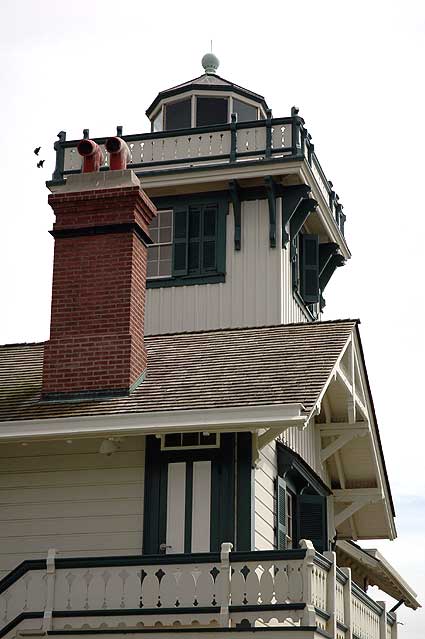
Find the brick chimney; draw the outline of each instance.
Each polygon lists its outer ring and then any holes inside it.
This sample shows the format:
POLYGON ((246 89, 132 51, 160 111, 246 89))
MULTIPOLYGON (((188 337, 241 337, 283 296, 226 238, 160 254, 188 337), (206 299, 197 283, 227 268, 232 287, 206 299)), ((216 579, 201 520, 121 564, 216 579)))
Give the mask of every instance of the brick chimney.
POLYGON ((68 177, 65 185, 57 187, 48 199, 56 217, 52 232, 55 242, 50 339, 46 345, 44 356, 42 398, 48 400, 129 394, 142 380, 147 366, 147 358, 144 346, 144 316, 146 281, 147 246, 150 242, 148 227, 156 212, 155 206, 141 188, 138 179, 130 169, 113 171, 75 174, 68 177))

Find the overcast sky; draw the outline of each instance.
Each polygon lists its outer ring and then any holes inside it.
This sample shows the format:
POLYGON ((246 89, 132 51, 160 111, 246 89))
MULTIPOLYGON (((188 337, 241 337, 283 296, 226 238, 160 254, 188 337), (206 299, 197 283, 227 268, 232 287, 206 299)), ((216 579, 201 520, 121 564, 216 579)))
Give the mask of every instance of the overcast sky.
MULTIPOLYGON (((52 146, 60 129, 67 130, 68 140, 80 137, 84 127, 94 136, 112 135, 117 124, 124 125, 124 134, 148 131, 145 109, 159 91, 201 74, 201 57, 211 44, 221 61, 219 74, 265 96, 276 117, 289 115, 291 105, 297 105, 313 137, 317 154, 328 178, 332 180, 347 213, 346 235, 353 257, 347 266, 338 270, 326 292, 327 305, 324 319, 360 317, 363 342, 397 513, 398 541, 375 543, 425 601, 425 498, 423 397, 424 321, 424 242, 423 155, 425 6, 423 2, 298 0, 261 3, 237 2, 112 2, 108 0, 37 1, 1 0, 0 82, 2 119, 0 165, 1 198, 0 295, 0 342, 35 341, 48 339, 53 240, 48 233, 53 221, 44 184, 55 167, 52 146), (41 144, 46 168, 37 170, 32 148, 41 144)), ((402 607, 400 636, 421 639, 425 636, 425 613, 411 614, 402 607)))

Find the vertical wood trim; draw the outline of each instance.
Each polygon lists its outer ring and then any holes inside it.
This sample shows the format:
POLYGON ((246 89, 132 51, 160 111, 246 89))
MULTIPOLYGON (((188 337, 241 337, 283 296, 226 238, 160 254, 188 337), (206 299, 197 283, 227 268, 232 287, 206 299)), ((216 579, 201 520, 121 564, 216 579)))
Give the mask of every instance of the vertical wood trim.
POLYGON ((221 435, 221 472, 220 491, 221 495, 220 504, 220 536, 219 543, 230 542, 234 544, 235 516, 235 433, 226 433, 221 435))
POLYGON ((251 546, 252 534, 252 493, 253 489, 252 470, 252 433, 238 433, 237 438, 237 477, 236 481, 237 489, 237 512, 236 535, 236 550, 241 551, 248 551, 252 550, 251 546))
POLYGON ((211 513, 210 507, 211 499, 211 461, 195 461, 192 466, 193 470, 192 484, 193 488, 193 497, 191 505, 191 546, 188 552, 208 552, 210 549, 210 535, 211 513))
POLYGON ((186 462, 168 463, 167 507, 167 515, 166 524, 167 528, 166 535, 166 544, 171 547, 167 549, 167 553, 181 553, 185 552, 185 524, 186 520, 185 513, 185 506, 186 500, 185 496, 186 490, 186 462))

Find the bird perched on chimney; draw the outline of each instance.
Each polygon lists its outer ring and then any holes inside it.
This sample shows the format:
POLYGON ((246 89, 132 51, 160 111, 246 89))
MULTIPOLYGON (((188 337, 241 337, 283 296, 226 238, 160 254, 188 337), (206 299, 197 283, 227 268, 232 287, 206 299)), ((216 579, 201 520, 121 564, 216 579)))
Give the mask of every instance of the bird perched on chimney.
POLYGON ((35 148, 34 151, 33 151, 35 155, 38 155, 40 151, 41 147, 42 146, 39 146, 35 148))
POLYGON ((37 168, 43 168, 43 163, 44 165, 45 160, 40 160, 37 164, 37 168))

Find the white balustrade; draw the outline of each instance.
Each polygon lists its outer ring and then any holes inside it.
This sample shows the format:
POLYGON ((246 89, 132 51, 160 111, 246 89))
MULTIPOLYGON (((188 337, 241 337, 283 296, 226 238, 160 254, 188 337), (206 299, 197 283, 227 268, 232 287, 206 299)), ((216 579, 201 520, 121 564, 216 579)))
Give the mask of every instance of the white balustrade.
POLYGON ((380 615, 353 592, 352 597, 352 625, 353 633, 360 639, 380 639, 380 615))
POLYGON ((344 624, 345 620, 344 611, 344 586, 337 578, 336 585, 336 596, 335 601, 336 605, 335 608, 336 618, 337 622, 344 624))
POLYGON ((292 124, 286 124, 284 125, 273 125, 272 130, 272 147, 275 151, 284 148, 288 148, 292 146, 292 124))
POLYGON ((312 599, 311 603, 318 608, 325 611, 327 610, 327 571, 322 567, 315 564, 312 570, 312 599))
POLYGON ((247 619, 251 624, 262 623, 282 624, 290 617, 294 624, 317 625, 338 639, 345 639, 345 626, 359 639, 396 639, 397 625, 391 622, 395 616, 387 616, 383 604, 376 604, 356 586, 351 584, 350 570, 337 570, 333 553, 326 553, 326 558, 317 554, 310 542, 304 540, 305 557, 300 558, 288 552, 229 553, 231 544, 223 544, 221 556, 215 556, 216 561, 208 561, 209 556, 190 563, 176 561, 172 556, 148 563, 148 557, 118 565, 118 557, 109 563, 104 560, 63 562, 55 560, 54 551, 50 552, 46 568, 35 567, 22 574, 0 593, 0 630, 18 618, 21 613, 38 613, 38 621, 33 621, 33 627, 42 625, 48 631, 54 611, 72 612, 76 624, 86 623, 92 610, 94 618, 104 610, 125 621, 127 611, 141 611, 128 620, 128 625, 137 624, 149 627, 156 624, 167 626, 175 624, 221 625, 226 627, 247 619), (83 614, 78 622, 80 610, 83 614))
POLYGON ((46 603, 46 596, 47 592, 46 583, 46 570, 33 570, 28 572, 16 581, 0 595, 0 630, 22 612, 35 612, 44 611, 46 603))
POLYGON ((236 147, 237 153, 251 153, 258 152, 262 155, 264 154, 266 146, 266 129, 263 125, 262 127, 258 127, 238 129, 237 134, 237 140, 236 147))

